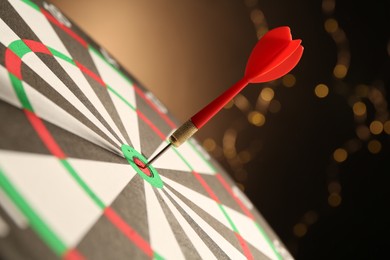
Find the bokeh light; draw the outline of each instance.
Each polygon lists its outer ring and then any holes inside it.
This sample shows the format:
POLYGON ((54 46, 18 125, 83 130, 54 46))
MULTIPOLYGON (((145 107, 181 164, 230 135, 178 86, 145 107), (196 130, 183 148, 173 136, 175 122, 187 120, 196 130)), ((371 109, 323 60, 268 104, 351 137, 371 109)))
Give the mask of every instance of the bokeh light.
POLYGON ((253 111, 248 114, 248 121, 252 124, 256 126, 263 126, 265 122, 265 116, 261 113, 257 111, 253 111))
POLYGON ((348 155, 347 151, 346 150, 342 148, 339 148, 335 150, 333 154, 333 157, 335 161, 340 163, 345 161, 347 159, 348 155))
POLYGON ((320 98, 324 98, 328 95, 329 91, 329 88, 324 84, 319 84, 315 87, 314 91, 316 96, 320 98))

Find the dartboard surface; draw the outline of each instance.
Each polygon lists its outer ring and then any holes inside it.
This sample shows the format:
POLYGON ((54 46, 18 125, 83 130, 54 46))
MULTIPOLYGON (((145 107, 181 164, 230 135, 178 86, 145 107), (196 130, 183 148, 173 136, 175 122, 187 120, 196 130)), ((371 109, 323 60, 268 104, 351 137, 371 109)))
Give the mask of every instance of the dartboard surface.
POLYGON ((291 257, 277 237, 251 203, 217 163, 193 139, 176 149, 171 149, 145 169, 138 166, 146 163, 147 159, 167 143, 166 138, 177 127, 177 123, 157 98, 121 67, 115 59, 93 41, 50 3, 38 1, 0 0, 0 258, 7 259, 151 259, 216 259, 286 259, 291 257))

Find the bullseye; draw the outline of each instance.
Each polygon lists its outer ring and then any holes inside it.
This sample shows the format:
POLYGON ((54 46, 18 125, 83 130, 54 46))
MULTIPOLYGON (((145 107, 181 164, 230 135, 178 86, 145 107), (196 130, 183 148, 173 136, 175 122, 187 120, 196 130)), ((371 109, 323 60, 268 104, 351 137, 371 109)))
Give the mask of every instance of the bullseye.
POLYGON ((121 146, 121 149, 125 158, 126 158, 128 162, 137 173, 137 174, 153 186, 158 188, 162 188, 163 187, 163 183, 157 171, 152 165, 146 166, 147 162, 148 162, 146 158, 132 147, 125 144, 121 146))
POLYGON ((149 168, 150 167, 145 167, 146 164, 142 162, 139 158, 135 157, 133 157, 133 160, 138 167, 143 173, 149 177, 153 177, 153 174, 149 168))

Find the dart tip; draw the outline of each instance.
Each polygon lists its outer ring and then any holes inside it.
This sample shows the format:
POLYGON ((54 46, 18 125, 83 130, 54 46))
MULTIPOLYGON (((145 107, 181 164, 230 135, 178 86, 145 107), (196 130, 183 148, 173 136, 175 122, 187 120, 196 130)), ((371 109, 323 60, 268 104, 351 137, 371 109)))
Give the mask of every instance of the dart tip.
POLYGON ((148 160, 148 162, 140 168, 144 168, 143 169, 149 166, 150 165, 165 152, 172 144, 171 141, 170 144, 169 142, 167 146, 166 146, 159 152, 150 160, 148 160))

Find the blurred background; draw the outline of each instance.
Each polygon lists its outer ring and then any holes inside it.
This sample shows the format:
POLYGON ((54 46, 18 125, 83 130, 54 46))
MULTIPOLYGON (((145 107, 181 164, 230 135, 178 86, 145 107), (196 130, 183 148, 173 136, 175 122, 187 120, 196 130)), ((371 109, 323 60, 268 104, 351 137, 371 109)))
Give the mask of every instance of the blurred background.
POLYGON ((390 215, 387 208, 390 204, 390 120, 388 107, 390 79, 390 1, 314 0, 246 0, 150 1, 119 0, 113 1, 66 1, 54 0, 55 4, 79 26, 118 60, 126 69, 155 94, 182 123, 223 91, 242 77, 247 59, 257 39, 270 29, 286 25, 291 27, 293 38, 302 39, 305 50, 301 61, 293 71, 281 79, 266 84, 250 85, 197 134, 197 139, 227 170, 238 185, 254 203, 294 256, 299 259, 326 259, 333 258, 372 259, 389 257, 388 249, 390 245, 390 215))

